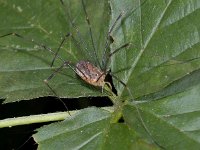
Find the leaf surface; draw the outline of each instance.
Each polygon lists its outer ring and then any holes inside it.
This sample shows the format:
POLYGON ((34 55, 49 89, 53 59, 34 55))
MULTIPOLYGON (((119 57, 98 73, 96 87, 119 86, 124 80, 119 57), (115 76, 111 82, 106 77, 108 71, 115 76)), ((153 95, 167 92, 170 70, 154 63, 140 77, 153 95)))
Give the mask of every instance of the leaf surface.
MULTIPOLYGON (((200 4, 198 0, 160 0, 162 1, 150 0, 143 1, 137 0, 128 0, 124 1, 116 0, 109 3, 106 1, 99 1, 98 5, 89 1, 86 2, 86 6, 89 16, 94 35, 95 48, 97 49, 97 56, 100 62, 102 61, 101 57, 104 49, 106 35, 109 27, 111 27, 118 16, 123 12, 122 16, 111 34, 114 41, 111 45, 111 50, 113 51, 125 43, 132 43, 129 47, 116 53, 112 56, 110 65, 112 73, 120 80, 125 83, 126 87, 114 78, 114 84, 118 92, 118 100, 123 101, 127 100, 127 104, 122 109, 124 123, 110 123, 110 118, 113 114, 94 108, 83 110, 76 116, 62 122, 43 127, 38 132, 34 137, 39 144, 39 148, 43 149, 68 147, 72 149, 74 148, 93 149, 94 147, 98 149, 108 149, 111 147, 122 148, 126 145, 130 148, 156 149, 156 143, 159 148, 174 149, 196 149, 200 146, 199 117, 200 106, 199 102, 200 56, 199 46, 200 40, 199 36, 200 28, 200 4)), ((95 55, 89 34, 82 7, 79 1, 64 1, 68 7, 61 8, 60 3, 51 1, 41 1, 39 2, 27 1, 23 3, 12 1, 10 2, 0 1, 1 13, 0 19, 3 20, 0 24, 0 33, 5 34, 11 32, 17 32, 25 37, 32 38, 56 50, 63 36, 70 31, 72 32, 83 47, 88 47, 88 49, 82 48, 73 43, 72 39, 64 45, 60 52, 62 57, 75 63, 82 59, 91 60, 94 64, 99 65, 95 55), (76 28, 71 27, 66 14, 70 15, 71 19, 77 26, 82 36, 76 33, 76 28), (86 42, 81 42, 81 39, 87 39, 86 42), (5 20, 5 15, 10 14, 5 20)), ((53 71, 49 66, 53 55, 33 44, 24 40, 13 37, 0 38, 0 80, 1 84, 0 91, 1 98, 7 98, 6 102, 12 102, 17 100, 34 98, 49 95, 50 90, 41 82, 48 77, 53 71)), ((51 84, 60 97, 84 97, 102 95, 100 90, 92 87, 86 84, 79 79, 72 70, 68 69, 52 78, 51 84)), ((54 69, 59 67, 62 62, 57 60, 54 69)))
POLYGON ((111 148, 118 149, 132 149, 136 147, 146 149, 156 149, 151 145, 140 139, 135 133, 135 132, 130 129, 124 124, 109 124, 111 113, 101 110, 97 108, 88 108, 81 111, 77 114, 71 118, 59 123, 55 123, 38 129, 38 133, 33 136, 36 141, 39 145, 38 149, 53 149, 57 148, 62 149, 102 149, 113 149, 111 148))

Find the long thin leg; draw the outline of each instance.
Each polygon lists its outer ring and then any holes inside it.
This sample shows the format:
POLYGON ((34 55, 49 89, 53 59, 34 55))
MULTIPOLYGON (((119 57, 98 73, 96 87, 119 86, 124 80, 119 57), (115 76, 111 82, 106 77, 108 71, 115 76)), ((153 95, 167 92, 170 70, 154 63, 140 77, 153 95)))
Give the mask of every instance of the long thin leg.
MULTIPOLYGON (((141 120, 142 126, 143 126, 145 130, 152 139, 155 144, 164 149, 164 147, 163 147, 158 143, 157 142, 154 138, 149 130, 145 124, 144 120, 143 119, 140 111, 136 103, 133 104, 135 104, 135 107, 139 116, 140 122, 141 120)), ((134 102, 135 102, 134 98, 132 93, 125 83, 122 81, 116 76, 110 73, 110 75, 122 84, 127 90, 133 101, 134 102)))
POLYGON ((72 34, 71 33, 67 33, 64 37, 60 43, 60 44, 56 52, 55 53, 54 57, 50 66, 52 67, 55 61, 55 60, 57 57, 60 50, 60 49, 68 37, 71 37, 74 42, 76 45, 77 46, 79 46, 76 48, 80 49, 81 46, 80 45, 78 42, 77 40, 76 42, 76 40, 72 34))
MULTIPOLYGON (((74 23, 72 20, 70 15, 68 14, 70 13, 66 13, 67 16, 70 22, 70 23, 74 29, 75 29, 78 36, 79 41, 81 42, 84 47, 83 46, 83 51, 84 49, 85 53, 89 55, 92 60, 93 58, 94 63, 95 61, 95 57, 92 55, 91 55, 90 51, 87 46, 86 42, 85 42, 83 37, 78 28, 74 23)), ((65 5, 66 4, 62 1, 64 0, 60 0, 62 6, 64 7, 65 5)), ((69 7, 68 8, 69 10, 69 7)))
MULTIPOLYGON (((44 82, 48 81, 47 82, 53 78, 56 74, 57 73, 61 70, 62 70, 62 68, 66 66, 71 62, 66 62, 68 61, 65 62, 57 69, 46 79, 45 78, 44 82)), ((73 70, 75 71, 74 68, 73 70)))
POLYGON ((57 73, 61 70, 64 68, 62 67, 66 67, 64 66, 68 65, 69 62, 66 62, 64 63, 57 69, 46 79, 45 78, 44 82, 47 86, 60 101, 61 101, 68 112, 70 116, 71 116, 71 115, 68 108, 65 103, 60 99, 62 98, 59 98, 59 97, 55 91, 55 89, 54 91, 52 87, 51 89, 51 87, 48 83, 56 74, 57 73))
POLYGON ((107 63, 105 64, 105 68, 109 67, 108 66, 108 62, 111 57, 116 53, 120 51, 120 50, 125 48, 129 46, 131 43, 127 43, 123 45, 116 49, 105 58, 107 63))
POLYGON ((0 36, 0 38, 8 36, 15 36, 24 40, 28 42, 32 42, 33 43, 39 47, 40 47, 48 51, 53 55, 57 57, 56 58, 60 59, 60 60, 64 62, 62 63, 66 63, 75 73, 77 73, 73 67, 72 68, 71 63, 66 61, 61 57, 57 54, 57 56, 55 52, 50 49, 52 48, 50 48, 45 45, 35 41, 35 40, 27 38, 26 36, 26 38, 19 34, 12 32, 14 33, 10 33, 0 36))
MULTIPOLYGON (((56 55, 56 53, 55 52, 50 49, 52 48, 50 48, 45 45, 35 41, 35 40, 27 38, 26 36, 26 38, 23 36, 14 32, 12 33, 10 33, 0 36, 0 38, 8 36, 15 36, 15 37, 23 39, 23 40, 34 44, 41 48, 42 48, 48 51, 55 56, 56 55)), ((65 62, 65 60, 61 57, 58 55, 56 57, 60 59, 61 61, 65 62)))
POLYGON ((23 148, 24 145, 29 142, 30 139, 34 137, 30 136, 24 143, 23 141, 23 144, 16 148, 18 149, 15 150, 21 150, 19 149, 23 148))
POLYGON ((114 54, 118 52, 118 51, 127 47, 132 43, 127 43, 123 45, 116 49, 111 53, 109 54, 109 58, 114 54))
POLYGON ((103 54, 102 57, 103 63, 102 61, 103 65, 103 66, 107 66, 106 65, 107 62, 104 61, 108 61, 104 59, 107 53, 107 50, 109 46, 110 41, 110 37, 109 39, 111 33, 115 27, 118 21, 119 21, 123 14, 123 13, 124 12, 120 13, 118 17, 117 17, 115 21, 109 30, 107 34, 106 41, 103 54))
POLYGON ((57 58, 58 53, 60 50, 60 49, 68 37, 71 36, 71 33, 69 33, 65 35, 58 48, 56 52, 55 51, 55 55, 52 61, 50 66, 52 67, 54 63, 56 58, 57 58))
POLYGON ((109 38, 117 23, 121 18, 121 17, 125 15, 128 16, 132 14, 139 8, 149 0, 146 0, 144 1, 138 6, 132 10, 131 9, 129 13, 127 10, 126 14, 123 10, 116 19, 115 21, 109 30, 107 35, 106 40, 104 51, 102 57, 103 63, 102 61, 103 65, 103 66, 107 66, 107 63, 109 63, 105 61, 108 61, 103 59, 107 57, 105 57, 107 53, 107 52, 110 42, 110 38, 109 38))
POLYGON ((101 65, 98 58, 97 53, 94 42, 94 38, 93 37, 91 25, 88 14, 86 10, 86 6, 85 5, 84 0, 82 0, 82 4, 86 19, 89 29, 90 36, 92 43, 94 54, 98 63, 98 64, 101 68, 101 65))
MULTIPOLYGON (((69 61, 65 61, 62 65, 51 74, 48 78, 44 80, 44 82, 47 86, 53 93, 63 104, 67 111, 68 111, 69 115, 71 115, 68 108, 65 104, 59 97, 55 91, 55 89, 54 91, 52 87, 51 89, 51 87, 48 83, 56 74, 66 66, 68 65, 69 67, 70 62, 69 61)), ((72 68, 75 73, 78 74, 76 70, 73 68, 72 68)), ((85 74, 80 70, 78 71, 82 72, 83 76, 85 74)))
POLYGON ((60 71, 63 67, 67 65, 68 66, 76 73, 77 73, 75 69, 71 66, 69 61, 66 61, 59 56, 58 53, 56 56, 56 53, 51 50, 51 49, 44 45, 37 42, 32 39, 25 38, 21 35, 16 33, 10 33, 0 36, 0 38, 8 36, 15 36, 19 38, 24 39, 26 41, 31 42, 35 44, 39 47, 43 48, 51 53, 58 58, 64 62, 62 66, 60 67, 52 74, 45 80, 44 81, 44 82, 54 94, 64 105, 64 106, 68 112, 70 116, 70 114, 69 111, 66 105, 65 104, 59 97, 53 89, 49 86, 48 81, 55 76, 56 73, 60 71))
MULTIPOLYGON (((76 70, 77 69, 79 68, 74 69, 74 66, 73 68, 70 61, 66 61, 61 57, 57 54, 56 56, 56 53, 46 46, 37 42, 32 39, 24 38, 23 36, 16 33, 9 33, 1 36, 0 37, 0 38, 8 36, 15 36, 19 38, 23 39, 29 42, 31 42, 38 46, 39 47, 43 48, 48 51, 55 56, 57 57, 55 58, 58 58, 63 61, 63 64, 60 68, 62 68, 67 65, 77 74, 78 74, 76 70)), ((85 74, 80 70, 78 71, 82 72, 83 76, 85 74)), ((59 68, 57 69, 61 70, 59 68)))
POLYGON ((66 105, 57 94, 53 89, 54 88, 50 88, 52 87, 48 84, 47 80, 44 80, 44 82, 47 86, 53 93, 56 97, 56 99, 57 97, 64 106, 70 116, 71 116, 71 115, 67 106, 66 105))

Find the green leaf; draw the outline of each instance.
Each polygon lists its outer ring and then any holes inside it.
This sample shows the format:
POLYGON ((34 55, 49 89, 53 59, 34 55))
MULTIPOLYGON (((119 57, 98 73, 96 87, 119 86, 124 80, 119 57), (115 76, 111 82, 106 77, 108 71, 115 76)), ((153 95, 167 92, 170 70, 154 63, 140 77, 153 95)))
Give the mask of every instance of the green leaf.
POLYGON ((58 149, 56 148, 63 149, 103 149, 132 149, 136 147, 144 149, 155 149, 152 146, 139 139, 135 132, 130 129, 124 124, 109 124, 111 114, 105 111, 101 110, 97 108, 89 108, 81 111, 73 117, 66 120, 62 122, 52 124, 41 128, 37 130, 38 132, 33 136, 36 141, 39 145, 38 149, 58 149))
MULTIPOLYGON (((190 80, 188 80, 189 77, 184 79, 183 81, 179 82, 179 85, 185 86, 189 84, 195 77, 198 81, 198 84, 191 87, 183 90, 178 93, 162 98, 152 101, 150 101, 139 104, 140 111, 142 119, 149 133, 159 145, 167 149, 197 149, 200 145, 200 135, 199 131, 200 127, 200 120, 199 116, 200 112, 200 103, 199 99, 200 95, 199 91, 200 89, 200 72, 198 72, 198 76, 190 75, 190 80)), ((134 115, 139 113, 135 108, 135 103, 130 103, 124 107, 124 115, 126 123, 132 128, 136 129, 145 139, 150 137, 144 129, 144 125, 141 123, 141 119, 134 115)), ((173 84, 168 89, 174 90, 173 84)), ((152 140, 152 137, 149 138, 152 140)))
MULTIPOLYGON (((200 44, 199 31, 200 26, 199 19, 200 14, 199 9, 200 5, 198 1, 194 0, 190 1, 185 0, 177 1, 172 0, 162 1, 158 1, 154 0, 142 2, 138 1, 131 1, 127 0, 126 2, 119 2, 113 1, 111 4, 111 8, 115 15, 112 19, 123 10, 126 10, 126 17, 122 20, 122 24, 117 31, 113 33, 114 40, 113 47, 115 48, 122 44, 122 43, 131 42, 132 46, 127 50, 123 50, 113 56, 112 71, 117 72, 116 74, 130 89, 134 95, 135 98, 141 97, 145 95, 159 91, 171 83, 200 68, 200 53, 199 48, 200 44), (138 4, 143 5, 138 8, 138 4)), ((129 95, 125 89, 120 83, 116 81, 115 85, 120 95, 125 96, 129 95)))
POLYGON ((147 1, 143 3, 139 1, 128 1, 119 3, 121 2, 112 1, 111 4, 112 11, 117 13, 112 19, 123 10, 134 10, 130 13, 126 13, 126 19, 122 19, 122 25, 112 35, 115 41, 112 46, 114 49, 123 43, 130 42, 133 44, 129 49, 122 51, 113 56, 112 70, 116 72, 116 76, 126 84, 125 88, 119 81, 115 80, 115 86, 121 99, 126 99, 130 101, 123 109, 123 115, 127 124, 144 138, 156 143, 159 147, 169 149, 198 149, 200 144, 199 139, 199 113, 200 109, 199 96, 199 86, 200 50, 199 52, 200 40, 199 36, 200 30, 200 24, 199 20, 200 14, 200 3, 197 1, 175 1, 171 0, 167 1, 147 1), (137 8, 138 3, 142 4, 141 7, 137 8), (165 110, 164 114, 161 113, 165 110))

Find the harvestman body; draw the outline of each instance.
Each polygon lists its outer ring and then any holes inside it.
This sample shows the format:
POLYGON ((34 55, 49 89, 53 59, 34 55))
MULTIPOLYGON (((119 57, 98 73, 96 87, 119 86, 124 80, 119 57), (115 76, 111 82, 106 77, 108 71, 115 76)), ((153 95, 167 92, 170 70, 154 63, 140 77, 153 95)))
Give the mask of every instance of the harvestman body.
POLYGON ((104 72, 95 66, 91 63, 87 61, 79 61, 76 65, 76 72, 83 80, 92 85, 97 86, 103 87, 105 83, 104 81, 106 76, 104 72))

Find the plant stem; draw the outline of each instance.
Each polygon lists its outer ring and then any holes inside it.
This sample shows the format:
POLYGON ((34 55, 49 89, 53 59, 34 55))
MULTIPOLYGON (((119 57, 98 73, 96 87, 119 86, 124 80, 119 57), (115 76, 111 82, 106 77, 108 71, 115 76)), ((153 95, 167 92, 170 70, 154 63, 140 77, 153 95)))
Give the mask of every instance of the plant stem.
POLYGON ((14 118, 9 118, 1 120, 0 121, 0 128, 8 127, 12 127, 14 126, 30 124, 34 123, 38 123, 54 121, 64 120, 65 118, 69 117, 69 114, 66 112, 59 112, 55 113, 43 114, 37 115, 33 115, 20 117, 14 118))
MULTIPOLYGON (((1 120, 0 121, 0 128, 9 127, 17 126, 20 125, 24 125, 36 123, 50 122, 53 121, 61 121, 69 117, 70 117, 69 113, 65 112, 57 112, 55 113, 41 114, 37 115, 33 115, 13 118, 9 118, 1 120)), ((112 107, 103 107, 101 108, 110 112, 113 112, 112 107)), ((70 111, 70 114, 73 115, 79 111, 80 110, 75 110, 77 111, 70 111)))
POLYGON ((114 112, 112 114, 111 121, 109 122, 113 123, 117 123, 122 116, 122 108, 124 104, 123 103, 119 98, 118 96, 113 93, 109 86, 105 86, 105 89, 111 93, 113 95, 109 96, 109 97, 113 103, 114 105, 114 112))

